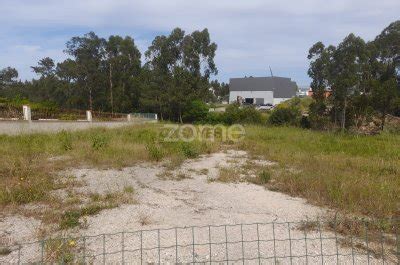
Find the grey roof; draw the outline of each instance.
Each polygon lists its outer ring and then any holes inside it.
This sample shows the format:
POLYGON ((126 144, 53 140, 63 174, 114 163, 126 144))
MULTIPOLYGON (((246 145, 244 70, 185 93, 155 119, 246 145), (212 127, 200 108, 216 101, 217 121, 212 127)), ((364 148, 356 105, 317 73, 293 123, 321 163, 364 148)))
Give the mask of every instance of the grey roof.
POLYGON ((289 78, 279 77, 246 77, 244 78, 231 78, 229 87, 230 91, 274 91, 274 98, 290 98, 296 96, 296 92, 298 89, 297 84, 289 78))

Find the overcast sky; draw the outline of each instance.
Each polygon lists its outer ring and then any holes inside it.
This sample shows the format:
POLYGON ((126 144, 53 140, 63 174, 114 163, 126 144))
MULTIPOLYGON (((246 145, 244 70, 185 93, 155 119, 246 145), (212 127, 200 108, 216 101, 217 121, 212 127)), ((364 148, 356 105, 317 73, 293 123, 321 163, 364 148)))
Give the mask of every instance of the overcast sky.
POLYGON ((18 69, 22 80, 35 77, 30 68, 41 58, 49 56, 57 62, 67 58, 63 52, 66 42, 72 37, 93 31, 102 37, 107 37, 112 34, 131 35, 143 54, 155 36, 169 33, 174 27, 180 27, 188 32, 199 29, 208 28, 212 39, 218 46, 216 61, 219 72, 217 78, 221 81, 228 81, 230 77, 253 76, 262 76, 269 75, 269 65, 275 75, 290 77, 303 87, 310 83, 307 75, 308 61, 306 57, 311 45, 319 40, 329 44, 336 44, 351 32, 367 40, 371 40, 393 21, 400 19, 400 0, 284 0, 275 1, 263 0, 203 0, 199 1, 181 0, 148 0, 142 1, 122 0, 0 0, 1 13, 0 20, 0 68, 12 66, 18 69))

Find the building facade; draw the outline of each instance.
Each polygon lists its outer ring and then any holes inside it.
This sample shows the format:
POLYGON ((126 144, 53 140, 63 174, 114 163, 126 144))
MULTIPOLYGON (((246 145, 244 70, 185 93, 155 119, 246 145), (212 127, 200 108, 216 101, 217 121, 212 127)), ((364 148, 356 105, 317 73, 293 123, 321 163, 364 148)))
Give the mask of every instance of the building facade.
POLYGON ((229 103, 237 102, 242 103, 259 105, 264 104, 269 104, 276 105, 282 102, 291 98, 295 97, 298 89, 297 84, 289 78, 279 77, 246 77, 244 78, 231 78, 229 87, 230 91, 229 96, 229 103))

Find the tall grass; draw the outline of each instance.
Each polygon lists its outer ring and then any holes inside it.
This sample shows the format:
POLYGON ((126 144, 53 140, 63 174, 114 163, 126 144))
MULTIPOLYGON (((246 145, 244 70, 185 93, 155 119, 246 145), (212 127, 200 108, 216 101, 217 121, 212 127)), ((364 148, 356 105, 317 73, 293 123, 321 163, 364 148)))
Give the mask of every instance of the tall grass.
POLYGON ((295 196, 306 197, 309 201, 322 205, 326 205, 345 212, 360 214, 379 218, 400 217, 400 135, 388 134, 383 134, 375 136, 361 136, 323 132, 319 132, 287 127, 277 127, 269 128, 258 126, 246 127, 246 139, 239 144, 239 148, 247 150, 256 155, 260 155, 269 160, 277 161, 281 168, 274 180, 275 188, 295 196))
MULTIPOLYGON (((236 145, 239 149, 247 150, 252 154, 262 156, 266 159, 278 162, 280 166, 278 171, 263 177, 268 184, 279 190, 295 196, 301 196, 316 204, 323 205, 346 212, 381 218, 400 217, 400 136, 386 133, 375 136, 360 136, 311 131, 295 128, 283 127, 247 126, 245 139, 236 145)), ((62 187, 57 180, 55 172, 69 167, 92 166, 105 168, 112 167, 118 168, 132 165, 146 161, 158 161, 169 158, 172 166, 180 163, 186 158, 193 158, 203 153, 211 153, 220 149, 221 142, 165 142, 159 125, 143 125, 111 129, 99 128, 77 132, 64 132, 49 134, 37 134, 17 136, 0 136, 0 207, 39 201, 47 201, 51 199, 50 191, 62 187)))
POLYGON ((48 201, 50 197, 50 191, 60 187, 54 172, 71 167, 83 166, 110 167, 118 168, 128 166, 147 161, 158 161, 165 158, 186 157, 193 157, 202 153, 209 153, 218 149, 218 143, 202 142, 196 141, 188 143, 184 142, 164 142, 164 137, 160 133, 160 125, 144 125, 140 126, 132 126, 114 129, 97 128, 78 132, 65 132, 45 134, 44 133, 27 135, 13 136, 0 135, 0 207, 12 204, 23 204, 36 201, 48 201))

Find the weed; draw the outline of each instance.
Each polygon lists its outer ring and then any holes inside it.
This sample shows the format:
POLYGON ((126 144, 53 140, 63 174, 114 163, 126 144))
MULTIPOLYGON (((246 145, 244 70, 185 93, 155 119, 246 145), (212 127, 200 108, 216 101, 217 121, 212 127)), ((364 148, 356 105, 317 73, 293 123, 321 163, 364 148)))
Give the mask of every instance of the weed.
POLYGON ((204 168, 200 170, 199 173, 203 175, 207 175, 209 171, 207 168, 204 168))
POLYGON ((258 176, 259 180, 260 180, 261 184, 265 184, 269 182, 271 179, 271 174, 270 172, 266 170, 262 170, 258 176))
POLYGON ((237 171, 237 170, 230 168, 220 168, 218 177, 214 180, 217 181, 225 183, 232 183, 230 182, 236 183, 241 181, 242 180, 240 175, 237 171))
POLYGON ((182 142, 181 145, 181 150, 185 157, 188 158, 196 158, 199 154, 199 152, 194 144, 190 142, 182 142))
POLYGON ((94 134, 91 139, 92 143, 92 147, 94 150, 98 150, 106 148, 108 146, 109 140, 105 135, 99 134, 94 134))
POLYGON ((71 133, 64 130, 63 131, 59 133, 59 139, 61 147, 61 149, 65 151, 69 151, 73 149, 73 144, 72 137, 71 133))
POLYGON ((130 193, 130 194, 134 193, 134 188, 131 186, 125 186, 123 190, 125 193, 130 193))
POLYGON ((163 157, 164 155, 162 149, 160 147, 153 143, 149 144, 146 147, 147 150, 150 158, 152 159, 150 160, 160 161, 163 157))
POLYGON ((73 239, 68 240, 64 239, 57 238, 53 239, 49 239, 45 241, 45 246, 44 244, 46 256, 46 262, 64 264, 71 264, 75 262, 75 256, 74 252, 75 252, 77 247, 76 245, 76 241, 73 239))
POLYGON ((59 225, 60 229, 67 229, 76 227, 80 225, 80 223, 79 219, 81 216, 81 214, 79 210, 69 210, 71 211, 67 211, 62 215, 60 224, 59 225))
POLYGON ((140 213, 139 216, 139 223, 143 226, 150 225, 152 223, 151 219, 149 215, 144 213, 140 213))
POLYGON ((8 247, 0 247, 0 256, 4 256, 10 254, 12 252, 10 248, 8 247))

